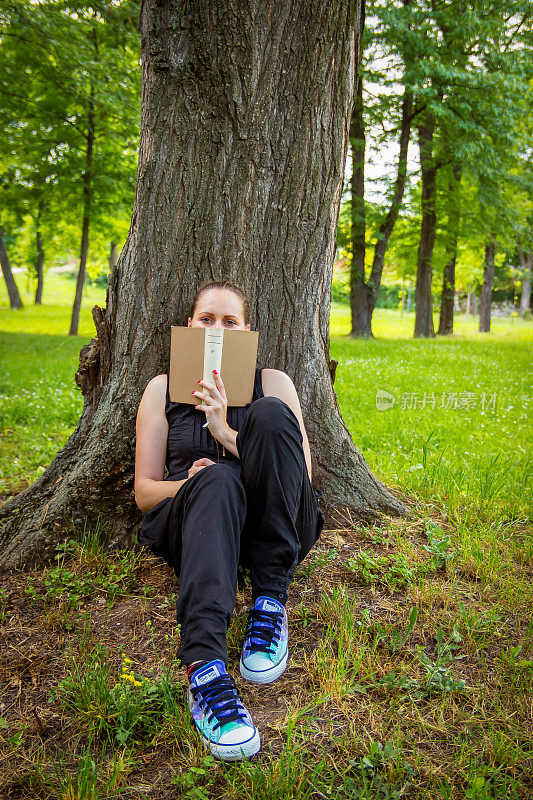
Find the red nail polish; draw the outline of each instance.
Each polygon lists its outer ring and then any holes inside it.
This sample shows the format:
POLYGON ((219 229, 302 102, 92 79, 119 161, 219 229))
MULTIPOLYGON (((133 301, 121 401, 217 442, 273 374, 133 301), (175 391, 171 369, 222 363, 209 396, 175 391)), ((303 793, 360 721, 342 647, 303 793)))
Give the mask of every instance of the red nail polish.
POLYGON ((190 393, 193 395, 196 393, 194 391, 190 393))
POLYGON ((216 369, 212 371, 214 372, 213 373, 216 375, 218 375, 218 373, 216 369))
POLYGON ((197 382, 197 383, 201 383, 201 379, 200 378, 197 382))

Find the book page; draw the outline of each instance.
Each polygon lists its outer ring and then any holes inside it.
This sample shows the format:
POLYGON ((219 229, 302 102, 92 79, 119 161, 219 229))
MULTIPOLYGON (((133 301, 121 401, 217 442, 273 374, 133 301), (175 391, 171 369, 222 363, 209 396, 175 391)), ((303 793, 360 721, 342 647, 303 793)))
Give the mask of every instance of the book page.
POLYGON ((213 382, 213 370, 216 370, 221 375, 222 358, 224 333, 224 329, 210 328, 206 328, 205 332, 204 355, 203 380, 213 382))

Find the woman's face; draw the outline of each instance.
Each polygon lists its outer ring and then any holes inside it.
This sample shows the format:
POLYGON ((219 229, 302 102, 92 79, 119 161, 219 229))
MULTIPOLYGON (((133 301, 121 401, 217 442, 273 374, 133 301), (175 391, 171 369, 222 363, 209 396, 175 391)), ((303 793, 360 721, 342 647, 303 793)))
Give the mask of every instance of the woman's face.
POLYGON ((210 327, 243 330, 250 330, 250 324, 245 324, 241 298, 231 290, 220 288, 213 288, 202 293, 198 301, 193 317, 188 318, 188 327, 210 327))

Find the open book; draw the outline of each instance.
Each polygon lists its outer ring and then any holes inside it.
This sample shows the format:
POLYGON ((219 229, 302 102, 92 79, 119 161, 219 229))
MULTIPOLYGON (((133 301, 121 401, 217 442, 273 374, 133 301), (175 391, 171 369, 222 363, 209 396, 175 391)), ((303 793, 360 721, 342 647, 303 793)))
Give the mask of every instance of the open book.
POLYGON ((252 401, 258 346, 258 332, 209 328, 194 328, 173 326, 171 330, 171 349, 169 383, 170 398, 172 402, 180 402, 195 405, 199 404, 199 399, 193 396, 191 392, 200 388, 197 382, 200 378, 214 382, 213 369, 218 371, 223 381, 229 406, 244 406, 252 401))

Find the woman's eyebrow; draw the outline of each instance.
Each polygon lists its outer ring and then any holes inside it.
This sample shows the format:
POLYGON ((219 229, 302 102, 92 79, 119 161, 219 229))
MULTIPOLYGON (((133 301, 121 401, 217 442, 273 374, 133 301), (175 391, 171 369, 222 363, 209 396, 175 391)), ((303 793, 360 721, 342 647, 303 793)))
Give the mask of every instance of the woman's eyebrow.
MULTIPOLYGON (((210 311, 201 311, 200 313, 199 311, 199 316, 206 315, 214 316, 214 313, 210 311)), ((228 319, 226 318, 238 319, 237 315, 230 314, 227 314, 223 315, 223 318, 228 319)))

